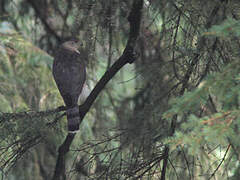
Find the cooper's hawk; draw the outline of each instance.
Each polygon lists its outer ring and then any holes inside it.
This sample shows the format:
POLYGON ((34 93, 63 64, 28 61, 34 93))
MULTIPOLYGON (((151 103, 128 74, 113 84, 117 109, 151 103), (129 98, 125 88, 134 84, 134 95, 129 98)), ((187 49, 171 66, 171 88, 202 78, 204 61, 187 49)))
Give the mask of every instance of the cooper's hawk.
POLYGON ((77 104, 79 96, 82 90, 86 77, 85 65, 83 61, 80 56, 80 52, 78 51, 79 45, 77 40, 72 40, 64 43, 60 46, 55 55, 53 65, 52 73, 61 95, 66 105, 67 109, 66 111, 68 123, 68 131, 73 134, 79 130, 79 126, 80 120, 78 104, 77 104))

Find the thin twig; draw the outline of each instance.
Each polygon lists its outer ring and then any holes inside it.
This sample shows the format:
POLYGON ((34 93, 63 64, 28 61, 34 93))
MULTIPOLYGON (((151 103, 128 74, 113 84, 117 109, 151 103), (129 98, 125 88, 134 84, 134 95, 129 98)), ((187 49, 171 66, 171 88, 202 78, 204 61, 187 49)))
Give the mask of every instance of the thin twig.
POLYGON ((224 161, 229 150, 231 146, 231 144, 229 144, 225 153, 221 161, 217 167, 211 175, 209 179, 207 180, 210 180, 216 173, 217 172, 224 161))

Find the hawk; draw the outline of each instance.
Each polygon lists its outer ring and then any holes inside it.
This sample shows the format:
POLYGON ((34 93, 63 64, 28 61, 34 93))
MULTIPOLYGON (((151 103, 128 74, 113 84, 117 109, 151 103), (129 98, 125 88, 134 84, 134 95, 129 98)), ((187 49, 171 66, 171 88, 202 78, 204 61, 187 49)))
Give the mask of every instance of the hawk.
POLYGON ((70 40, 60 45, 55 54, 54 59, 52 71, 54 79, 56 83, 60 93, 63 99, 67 109, 66 112, 68 124, 68 129, 69 133, 75 133, 79 130, 80 118, 78 103, 78 99, 81 93, 84 84, 86 79, 86 73, 84 61, 80 58, 80 53, 78 50, 79 46, 79 42, 76 40, 70 40))

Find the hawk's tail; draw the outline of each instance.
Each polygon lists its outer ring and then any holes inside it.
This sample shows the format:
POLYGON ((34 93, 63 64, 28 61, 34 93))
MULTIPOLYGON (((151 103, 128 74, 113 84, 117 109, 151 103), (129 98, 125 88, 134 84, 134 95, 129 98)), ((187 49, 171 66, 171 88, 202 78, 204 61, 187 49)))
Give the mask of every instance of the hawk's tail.
POLYGON ((79 108, 80 107, 76 106, 75 107, 67 109, 66 114, 67 114, 68 128, 68 132, 71 133, 77 133, 79 131, 80 119, 79 108))

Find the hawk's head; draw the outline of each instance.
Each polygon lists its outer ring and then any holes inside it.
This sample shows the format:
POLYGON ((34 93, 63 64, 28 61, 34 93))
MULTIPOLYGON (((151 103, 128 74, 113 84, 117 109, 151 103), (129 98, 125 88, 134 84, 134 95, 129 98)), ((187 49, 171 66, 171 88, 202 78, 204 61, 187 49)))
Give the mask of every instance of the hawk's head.
POLYGON ((81 53, 79 52, 78 49, 80 46, 80 45, 79 41, 75 40, 76 41, 73 40, 68 41, 64 42, 61 46, 65 49, 70 51, 75 52, 79 54, 81 53))

